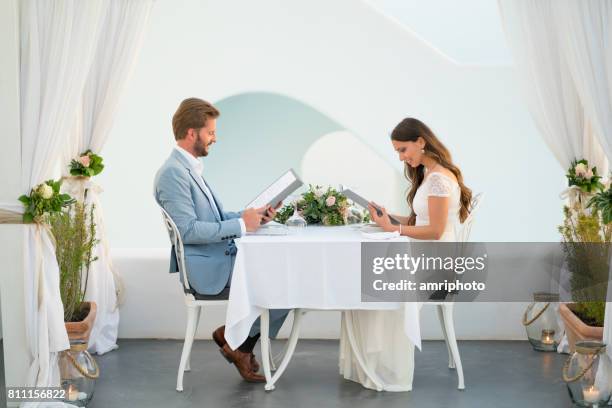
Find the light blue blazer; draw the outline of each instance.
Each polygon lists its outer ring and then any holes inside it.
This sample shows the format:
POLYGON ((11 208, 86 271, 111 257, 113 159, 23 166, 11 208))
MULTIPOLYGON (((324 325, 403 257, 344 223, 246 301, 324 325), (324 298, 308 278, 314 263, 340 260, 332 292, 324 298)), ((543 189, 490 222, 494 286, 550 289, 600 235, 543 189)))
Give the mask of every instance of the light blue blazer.
MULTIPOLYGON (((205 192, 204 181, 201 176, 192 170, 186 158, 175 149, 156 174, 154 185, 155 200, 167 211, 177 226, 183 240, 189 284, 198 294, 215 295, 221 292, 228 284, 235 259, 236 247, 233 239, 241 236, 240 220, 241 212, 224 212, 220 201, 208 187, 219 210, 219 218, 212 207, 216 204, 210 202, 205 192)), ((177 261, 172 249, 170 263, 170 273, 178 272, 177 261)))

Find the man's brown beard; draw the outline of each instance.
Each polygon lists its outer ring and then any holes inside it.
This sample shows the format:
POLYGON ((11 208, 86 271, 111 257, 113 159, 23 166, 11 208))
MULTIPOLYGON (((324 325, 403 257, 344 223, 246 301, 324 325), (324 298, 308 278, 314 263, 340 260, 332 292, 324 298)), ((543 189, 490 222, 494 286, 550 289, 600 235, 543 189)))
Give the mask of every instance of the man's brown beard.
POLYGON ((200 157, 204 157, 208 155, 208 151, 207 151, 206 147, 200 138, 198 138, 194 146, 194 150, 197 156, 200 157))

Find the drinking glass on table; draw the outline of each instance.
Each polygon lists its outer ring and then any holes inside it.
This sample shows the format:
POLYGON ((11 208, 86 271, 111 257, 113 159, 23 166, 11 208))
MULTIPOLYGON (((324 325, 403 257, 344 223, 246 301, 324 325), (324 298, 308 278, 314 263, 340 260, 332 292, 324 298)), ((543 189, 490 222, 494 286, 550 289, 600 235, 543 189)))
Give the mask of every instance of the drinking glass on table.
POLYGON ((303 228, 307 226, 307 221, 300 215, 298 208, 298 203, 301 198, 301 195, 294 194, 289 197, 294 207, 293 215, 284 223, 289 227, 303 228))

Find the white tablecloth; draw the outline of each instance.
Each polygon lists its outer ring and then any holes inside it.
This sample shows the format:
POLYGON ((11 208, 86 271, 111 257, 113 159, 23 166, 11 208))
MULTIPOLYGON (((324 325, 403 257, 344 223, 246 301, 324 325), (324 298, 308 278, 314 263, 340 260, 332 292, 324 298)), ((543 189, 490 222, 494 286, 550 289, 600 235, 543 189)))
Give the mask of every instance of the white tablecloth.
MULTIPOLYGON (((404 330, 409 339, 420 349, 421 343, 417 303, 399 303, 361 302, 361 242, 369 241, 362 236, 359 226, 354 226, 331 227, 313 226, 289 231, 289 235, 281 236, 247 235, 236 241, 238 250, 232 276, 229 302, 226 318, 225 336, 230 348, 235 349, 246 339, 252 325, 264 308, 271 309, 288 309, 299 308, 325 310, 391 310, 405 307, 404 330)), ((405 242, 407 238, 399 237, 392 241, 405 242)))

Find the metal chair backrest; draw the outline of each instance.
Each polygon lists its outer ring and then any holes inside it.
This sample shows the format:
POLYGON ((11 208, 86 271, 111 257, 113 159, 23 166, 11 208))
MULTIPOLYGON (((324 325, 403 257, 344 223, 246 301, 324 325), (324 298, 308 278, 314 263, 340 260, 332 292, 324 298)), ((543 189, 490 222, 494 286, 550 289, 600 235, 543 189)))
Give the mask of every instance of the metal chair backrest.
POLYGON ((185 265, 184 248, 181 236, 179 231, 176 225, 168 213, 160 206, 162 213, 164 224, 166 227, 177 261, 179 272, 182 275, 184 288, 186 292, 190 292, 191 290, 188 282, 187 273, 185 265))

